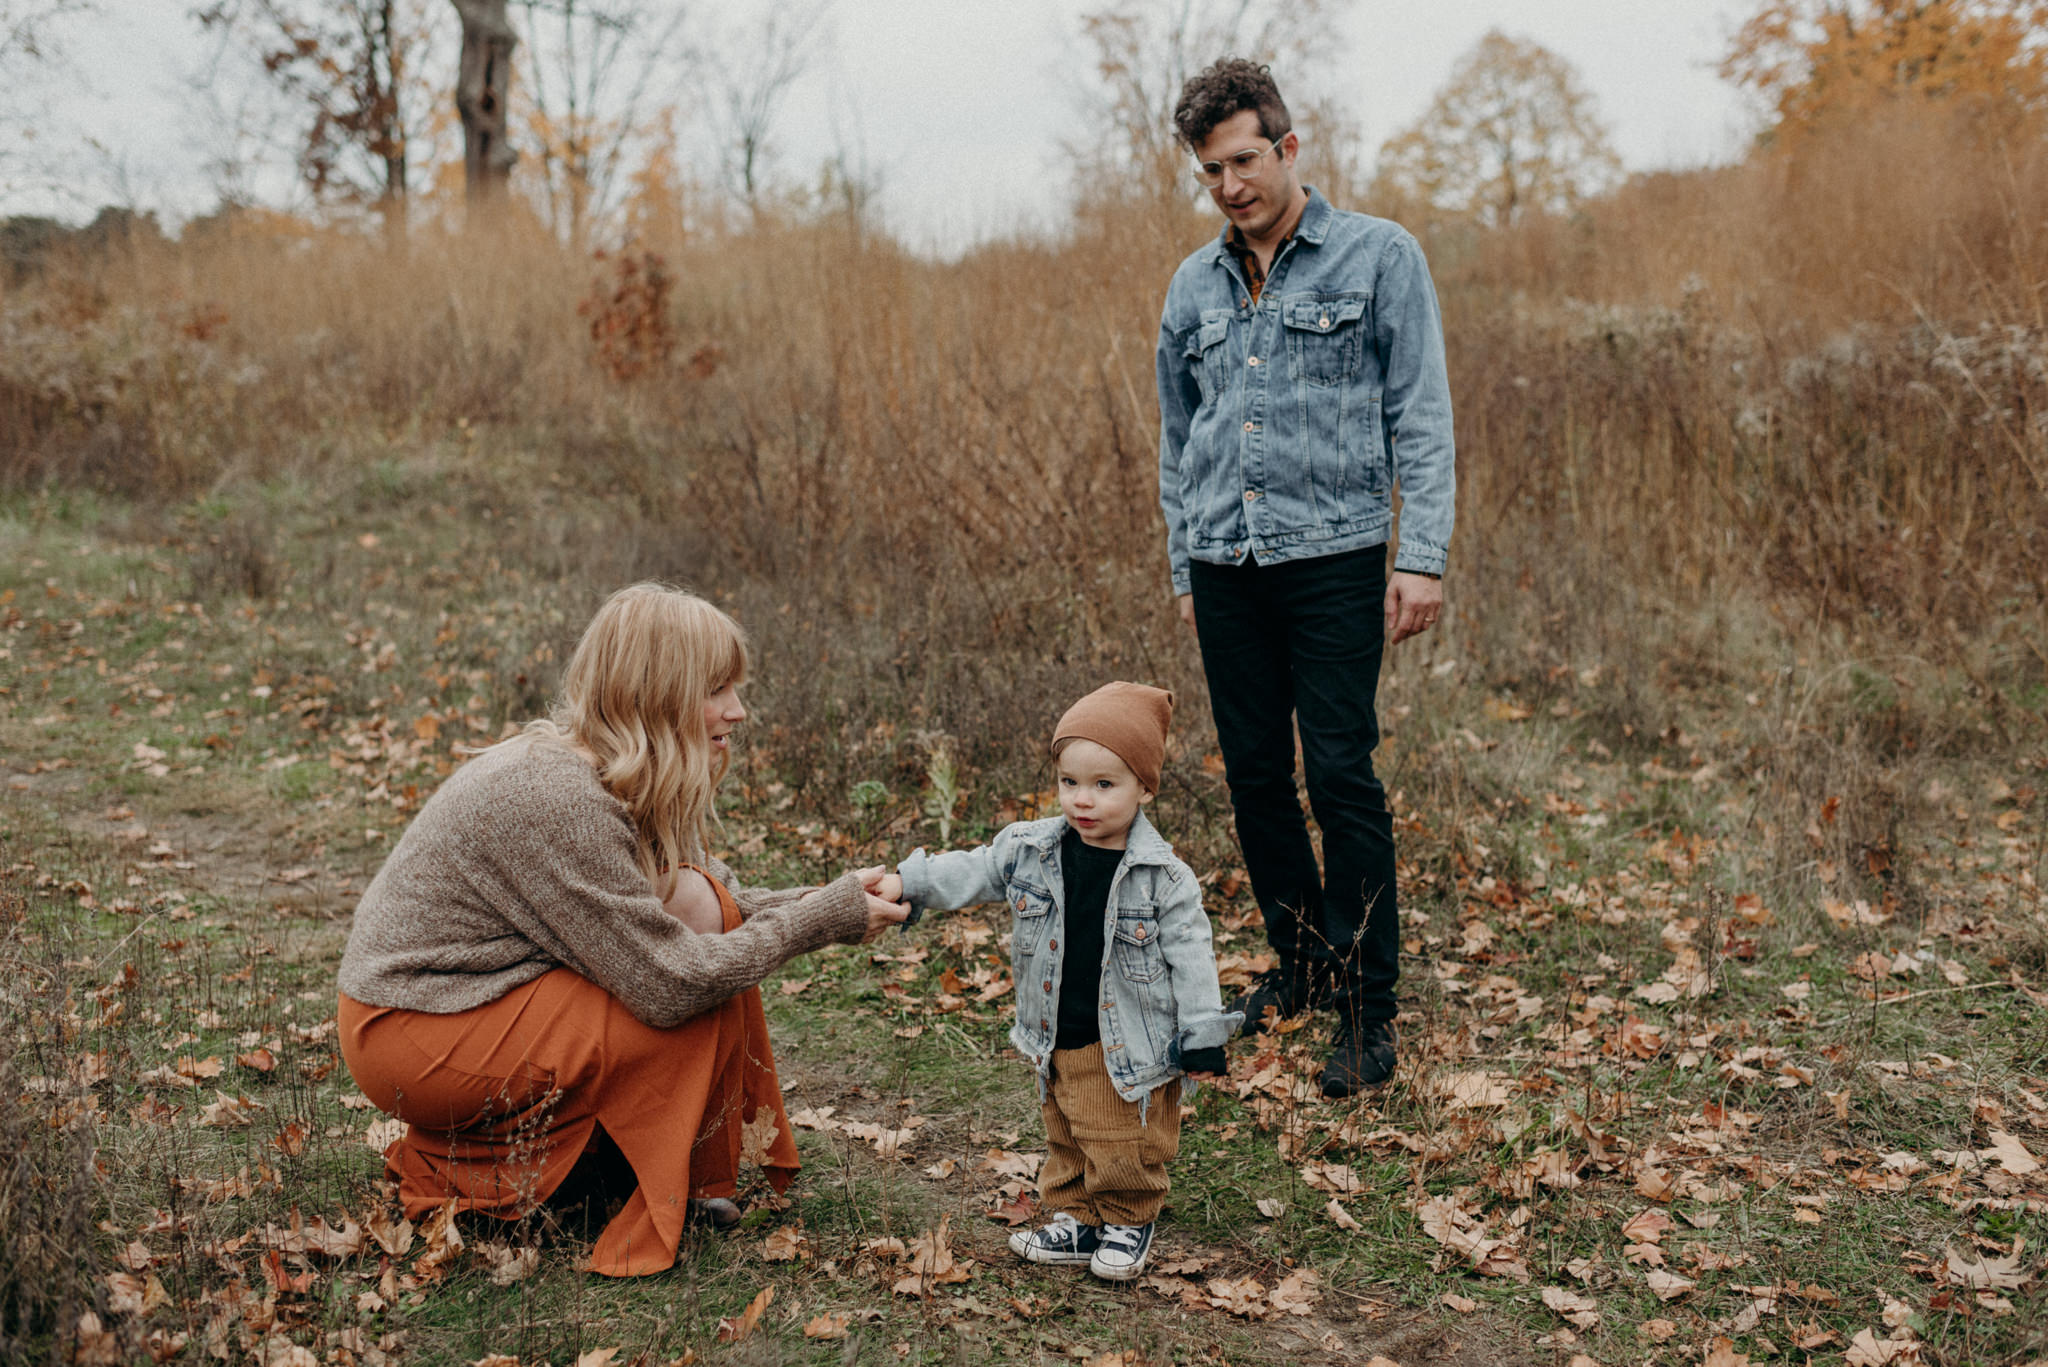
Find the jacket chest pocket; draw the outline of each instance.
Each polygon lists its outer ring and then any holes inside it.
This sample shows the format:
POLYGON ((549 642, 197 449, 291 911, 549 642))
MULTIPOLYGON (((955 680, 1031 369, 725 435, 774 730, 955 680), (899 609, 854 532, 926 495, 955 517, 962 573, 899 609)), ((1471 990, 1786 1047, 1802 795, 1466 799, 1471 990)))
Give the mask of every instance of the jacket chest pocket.
POLYGON ((1014 962, 1021 964, 1035 953, 1044 940, 1047 927, 1051 922, 1052 900, 1048 893, 1027 887, 1012 889, 1010 901, 1013 915, 1012 954, 1014 962))
POLYGON ((1355 377, 1361 365, 1368 299, 1362 295, 1292 298, 1283 302, 1282 319, 1286 333, 1291 376, 1318 385, 1338 384, 1355 377))
POLYGON ((1189 365, 1195 374, 1204 402, 1213 400, 1223 385, 1223 370, 1228 348, 1224 345, 1228 337, 1229 319, 1227 312, 1224 316, 1208 317, 1187 335, 1186 353, 1189 365))
POLYGON ((1127 982, 1150 983, 1161 977, 1166 969, 1163 951, 1158 942, 1158 923, 1149 907, 1130 914, 1119 915, 1115 924, 1113 949, 1116 966, 1127 982))

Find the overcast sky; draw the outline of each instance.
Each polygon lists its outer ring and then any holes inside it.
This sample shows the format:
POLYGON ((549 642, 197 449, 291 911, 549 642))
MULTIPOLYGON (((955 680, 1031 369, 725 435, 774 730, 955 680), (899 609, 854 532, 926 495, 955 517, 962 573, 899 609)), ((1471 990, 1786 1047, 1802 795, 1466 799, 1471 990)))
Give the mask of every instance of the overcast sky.
MULTIPOLYGON (((952 3, 941 0, 835 0, 825 45, 804 88, 792 97, 780 137, 783 164, 793 171, 815 167, 839 143, 858 139, 882 177, 881 212, 893 230, 912 244, 955 249, 982 236, 1066 219, 1058 144, 1079 135, 1071 91, 1080 57, 1078 17, 1100 0, 952 3)), ((1593 95, 1630 170, 1694 165, 1736 157, 1752 125, 1736 92, 1712 73, 1714 64, 1754 0, 1443 0, 1401 6, 1358 0, 1344 27, 1337 88, 1373 147, 1418 118, 1458 57, 1491 27, 1535 40, 1572 62, 1593 95)), ((193 0, 101 0, 101 17, 65 31, 71 71, 40 96, 40 147, 59 153, 71 195, 54 198, 46 187, 16 185, 0 196, 0 212, 52 212, 77 220, 103 199, 129 199, 174 221, 209 208, 216 194, 205 163, 221 141, 192 82, 206 70, 210 43, 190 16, 193 0)), ((721 21, 748 8, 728 0, 715 11, 721 21)), ((703 24, 714 11, 702 6, 691 18, 703 24)))

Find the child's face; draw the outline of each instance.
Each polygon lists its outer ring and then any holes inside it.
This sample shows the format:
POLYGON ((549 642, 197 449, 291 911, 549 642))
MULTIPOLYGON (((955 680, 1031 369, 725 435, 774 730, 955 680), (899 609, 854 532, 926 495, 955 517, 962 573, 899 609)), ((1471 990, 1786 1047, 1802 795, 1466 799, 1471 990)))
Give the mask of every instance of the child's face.
POLYGON ((1129 830, 1140 809, 1152 800, 1153 794, 1143 788, 1128 766, 1113 752, 1092 740, 1076 739, 1063 746, 1057 759, 1058 787, 1063 814, 1087 844, 1102 848, 1125 849, 1129 830))

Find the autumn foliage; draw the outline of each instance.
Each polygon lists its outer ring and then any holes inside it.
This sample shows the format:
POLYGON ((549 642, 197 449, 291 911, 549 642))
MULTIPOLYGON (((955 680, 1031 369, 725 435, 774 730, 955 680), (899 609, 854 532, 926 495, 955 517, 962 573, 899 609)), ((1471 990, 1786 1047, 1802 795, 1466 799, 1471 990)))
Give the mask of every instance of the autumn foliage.
POLYGON ((1824 126, 1844 124, 1902 104, 1968 109, 2006 130, 2048 112, 2048 5, 2038 0, 1767 0, 1739 31, 1720 69, 1725 77, 1758 93, 1773 110, 1772 136, 1796 142, 1824 126))

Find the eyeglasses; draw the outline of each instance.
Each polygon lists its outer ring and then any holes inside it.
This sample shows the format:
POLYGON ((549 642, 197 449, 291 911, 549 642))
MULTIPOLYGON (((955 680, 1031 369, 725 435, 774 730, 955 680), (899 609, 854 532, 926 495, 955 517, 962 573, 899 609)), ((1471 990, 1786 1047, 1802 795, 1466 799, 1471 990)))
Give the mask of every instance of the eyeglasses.
POLYGON ((1220 161, 1198 162, 1192 172, 1199 185, 1212 188, 1222 183, 1226 167, 1238 180, 1248 182, 1258 179, 1263 173, 1267 156, 1275 152, 1288 135, 1284 133, 1266 148, 1244 150, 1220 161))

